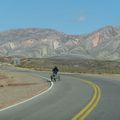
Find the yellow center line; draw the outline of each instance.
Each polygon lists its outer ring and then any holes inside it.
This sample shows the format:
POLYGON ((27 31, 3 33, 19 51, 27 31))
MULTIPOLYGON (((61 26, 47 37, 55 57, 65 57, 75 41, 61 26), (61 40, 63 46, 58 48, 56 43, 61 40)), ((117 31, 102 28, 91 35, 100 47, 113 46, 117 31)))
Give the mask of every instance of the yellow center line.
POLYGON ((90 102, 84 107, 85 108, 81 110, 72 120, 76 120, 78 118, 91 106, 95 100, 97 95, 97 91, 95 86, 94 88, 94 95, 90 102))
POLYGON ((98 90, 98 95, 95 102, 94 103, 88 110, 88 112, 87 110, 85 114, 83 114, 82 118, 81 116, 79 120, 84 120, 93 110, 97 105, 100 99, 101 95, 100 89, 96 84, 96 86, 98 90))
POLYGON ((71 119, 74 120, 84 120, 91 112, 97 105, 99 101, 101 96, 101 92, 99 86, 92 82, 88 81, 82 80, 83 82, 89 84, 93 89, 93 96, 89 103, 75 116, 71 119))

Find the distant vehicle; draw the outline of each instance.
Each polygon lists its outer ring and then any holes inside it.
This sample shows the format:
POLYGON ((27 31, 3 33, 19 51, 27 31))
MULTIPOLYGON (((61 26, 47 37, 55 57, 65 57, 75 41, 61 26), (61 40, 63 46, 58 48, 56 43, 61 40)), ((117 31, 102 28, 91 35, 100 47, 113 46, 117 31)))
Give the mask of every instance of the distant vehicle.
POLYGON ((55 74, 53 73, 50 77, 52 82, 60 81, 60 75, 59 74, 55 74))

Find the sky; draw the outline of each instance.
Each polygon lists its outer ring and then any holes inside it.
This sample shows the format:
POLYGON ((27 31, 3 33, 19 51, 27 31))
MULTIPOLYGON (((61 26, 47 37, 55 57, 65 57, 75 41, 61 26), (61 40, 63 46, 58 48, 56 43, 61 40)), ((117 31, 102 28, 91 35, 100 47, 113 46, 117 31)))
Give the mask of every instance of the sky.
POLYGON ((67 34, 83 34, 87 33, 92 32, 98 29, 106 26, 111 25, 115 26, 120 25, 120 0, 0 0, 0 31, 5 31, 10 29, 27 28, 47 28, 54 29, 67 34))

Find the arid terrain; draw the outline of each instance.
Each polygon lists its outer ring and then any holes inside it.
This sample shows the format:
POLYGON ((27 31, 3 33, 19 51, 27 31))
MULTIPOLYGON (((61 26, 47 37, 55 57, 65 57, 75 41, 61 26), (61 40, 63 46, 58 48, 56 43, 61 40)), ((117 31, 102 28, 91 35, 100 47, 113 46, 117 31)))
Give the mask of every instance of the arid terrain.
POLYGON ((104 27, 89 33, 84 34, 74 35, 65 34, 64 32, 60 32, 56 30, 52 29, 33 28, 23 29, 17 29, 0 32, 0 55, 1 57, 6 56, 15 56, 31 58, 35 58, 54 57, 56 56, 62 58, 66 58, 66 56, 71 59, 72 58, 81 59, 110 60, 120 60, 120 26, 106 26, 104 27))
MULTIPOLYGON (((0 109, 7 107, 14 104, 25 100, 34 96, 47 89, 49 86, 48 82, 46 80, 42 80, 41 78, 34 76, 33 76, 29 73, 27 74, 23 72, 19 73, 21 72, 17 72, 19 71, 19 68, 14 68, 13 66, 14 70, 13 71, 10 67, 10 69, 7 69, 5 65, 4 67, 1 67, 0 72, 0 109)), ((20 70, 22 71, 22 69, 20 70)))

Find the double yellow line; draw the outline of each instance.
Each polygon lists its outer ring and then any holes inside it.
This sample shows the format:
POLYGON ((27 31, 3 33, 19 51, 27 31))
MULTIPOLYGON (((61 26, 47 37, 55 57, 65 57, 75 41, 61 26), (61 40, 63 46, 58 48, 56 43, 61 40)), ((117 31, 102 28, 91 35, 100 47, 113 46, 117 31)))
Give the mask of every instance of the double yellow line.
POLYGON ((96 84, 90 81, 86 80, 82 80, 82 82, 86 83, 92 87, 93 89, 93 96, 89 103, 79 112, 78 111, 77 115, 76 115, 71 119, 74 120, 84 120, 93 110, 97 105, 99 101, 101 96, 101 92, 100 87, 96 84))

